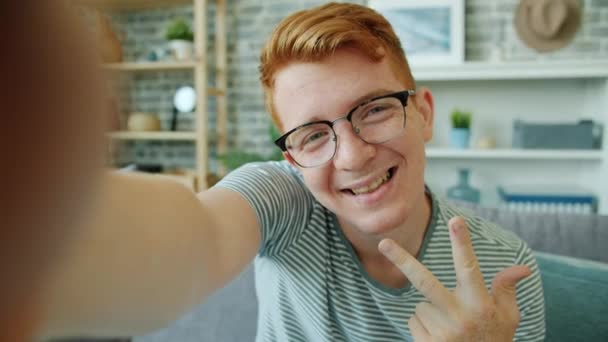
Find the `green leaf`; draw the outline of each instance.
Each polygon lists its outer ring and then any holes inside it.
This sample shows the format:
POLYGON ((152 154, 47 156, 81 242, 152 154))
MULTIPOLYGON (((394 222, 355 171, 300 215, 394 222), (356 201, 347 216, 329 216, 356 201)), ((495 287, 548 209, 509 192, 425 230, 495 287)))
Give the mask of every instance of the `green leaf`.
POLYGON ((452 111, 451 116, 452 127, 455 128, 460 128, 469 129, 470 127, 471 119, 472 115, 471 112, 468 112, 462 111, 456 108, 452 111))
POLYGON ((167 28, 167 31, 165 36, 167 40, 181 40, 194 41, 194 35, 191 29, 184 19, 176 19, 171 22, 167 28))

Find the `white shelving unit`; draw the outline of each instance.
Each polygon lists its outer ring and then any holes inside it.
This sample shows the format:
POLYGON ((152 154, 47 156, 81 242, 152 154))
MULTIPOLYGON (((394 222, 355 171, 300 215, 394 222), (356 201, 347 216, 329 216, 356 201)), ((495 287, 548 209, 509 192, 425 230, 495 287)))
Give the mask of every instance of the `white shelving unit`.
POLYGON ((133 72, 142 71, 160 71, 183 70, 189 70, 193 71, 196 66, 196 62, 193 61, 189 62, 136 62, 114 63, 108 63, 103 66, 105 70, 112 71, 129 71, 133 72))
POLYGON ((109 137, 114 140, 151 140, 174 141, 196 141, 197 136, 196 132, 141 132, 121 131, 119 132, 115 132, 109 133, 109 137))
POLYGON ((441 158, 446 159, 466 159, 473 160, 477 159, 512 160, 554 160, 577 161, 601 161, 603 156, 601 151, 579 150, 550 150, 542 149, 534 150, 512 149, 472 149, 462 150, 446 148, 428 148, 426 151, 427 157, 437 159, 441 158))
MULTIPOLYGON (((190 71, 194 73, 194 83, 197 95, 197 108, 195 114, 195 130, 191 132, 130 132, 122 131, 109 133, 108 138, 113 141, 135 140, 158 141, 189 141, 195 143, 195 165, 194 176, 190 175, 185 176, 185 182, 189 184, 197 184, 195 191, 207 188, 208 162, 208 141, 211 137, 216 139, 219 153, 224 152, 226 147, 227 102, 226 97, 227 78, 226 37, 225 19, 226 13, 226 0, 211 0, 215 5, 215 66, 215 88, 207 87, 208 79, 207 32, 208 0, 70 0, 73 4, 88 7, 109 11, 135 10, 188 5, 193 6, 194 22, 193 30, 195 38, 194 44, 195 50, 195 58, 191 61, 131 62, 104 64, 103 68, 111 73, 190 71), (208 96, 216 96, 217 119, 216 132, 209 132, 207 125, 208 114, 206 113, 208 96)), ((180 176, 171 176, 175 178, 180 176)))
POLYGON ((560 79, 583 78, 608 78, 608 61, 599 60, 597 61, 572 61, 568 62, 562 61, 532 62, 486 63, 488 62, 469 62, 454 66, 421 67, 414 69, 416 80, 420 82, 431 81, 448 81, 493 80, 526 79, 560 79))
POLYGON ((599 197, 599 212, 608 215, 608 144, 605 137, 608 131, 608 61, 539 61, 535 62, 491 63, 471 62, 455 66, 423 67, 412 67, 418 87, 425 86, 432 90, 435 101, 435 125, 434 138, 427 146, 427 181, 442 195, 457 182, 457 168, 468 168, 472 170, 472 185, 482 190, 482 204, 493 205, 498 203, 496 187, 500 185, 549 186, 577 186, 594 192, 599 197), (513 122, 516 118, 529 122, 576 122, 583 119, 589 119, 604 125, 604 143, 600 150, 528 150, 512 148, 513 122), (449 148, 449 114, 455 107, 473 112, 471 149, 457 150, 449 148), (475 149, 477 140, 485 136, 491 136, 497 141, 497 148, 489 150, 475 149))

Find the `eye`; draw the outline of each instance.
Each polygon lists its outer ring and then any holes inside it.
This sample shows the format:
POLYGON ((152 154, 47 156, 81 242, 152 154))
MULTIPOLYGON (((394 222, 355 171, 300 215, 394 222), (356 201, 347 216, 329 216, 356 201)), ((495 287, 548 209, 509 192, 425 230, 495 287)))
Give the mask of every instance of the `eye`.
POLYGON ((369 109, 367 113, 369 115, 377 114, 382 112, 383 111, 387 109, 387 106, 382 105, 378 105, 369 109))
POLYGON ((306 137, 306 138, 303 142, 304 145, 315 142, 315 141, 324 137, 327 136, 328 132, 326 131, 319 131, 315 132, 306 137))
POLYGON ((381 121, 391 116, 394 112, 394 106, 389 103, 375 103, 362 109, 357 117, 358 121, 363 122, 372 122, 381 121))
POLYGON ((325 144, 332 137, 331 128, 324 124, 315 124, 310 126, 306 126, 296 131, 289 136, 287 141, 292 148, 300 151, 305 150, 309 151, 325 144))

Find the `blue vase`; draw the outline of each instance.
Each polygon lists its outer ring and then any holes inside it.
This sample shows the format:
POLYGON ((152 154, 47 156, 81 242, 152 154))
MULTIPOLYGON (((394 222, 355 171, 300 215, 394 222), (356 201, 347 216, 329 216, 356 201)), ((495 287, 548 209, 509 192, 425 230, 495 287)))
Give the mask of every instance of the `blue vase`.
POLYGON ((450 146, 454 148, 462 149, 466 149, 469 147, 470 133, 470 129, 460 128, 452 128, 450 135, 450 146))
POLYGON ((472 187, 469 183, 470 169, 459 169, 459 181, 457 185, 449 188, 447 193, 447 197, 453 200, 464 201, 476 204, 480 203, 480 191, 472 187))

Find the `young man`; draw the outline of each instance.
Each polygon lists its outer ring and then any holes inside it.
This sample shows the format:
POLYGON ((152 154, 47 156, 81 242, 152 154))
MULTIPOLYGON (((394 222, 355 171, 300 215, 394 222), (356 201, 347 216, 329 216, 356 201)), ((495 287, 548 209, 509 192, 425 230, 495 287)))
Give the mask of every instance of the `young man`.
POLYGON ((48 321, 43 332, 50 335, 89 333, 113 335, 136 335, 169 324, 239 273, 254 257, 260 307, 257 341, 394 341, 403 340, 496 341, 539 341, 544 339, 544 305, 540 277, 531 250, 514 235, 441 201, 424 183, 424 144, 431 139, 433 130, 433 98, 429 89, 416 87, 397 37, 385 19, 367 7, 350 4, 330 4, 291 15, 277 27, 261 54, 261 78, 269 110, 284 134, 276 143, 285 154, 285 162, 254 163, 234 171, 213 188, 198 195, 198 199, 179 186, 155 178, 114 174, 106 177, 104 189, 63 266, 48 285, 48 321))

